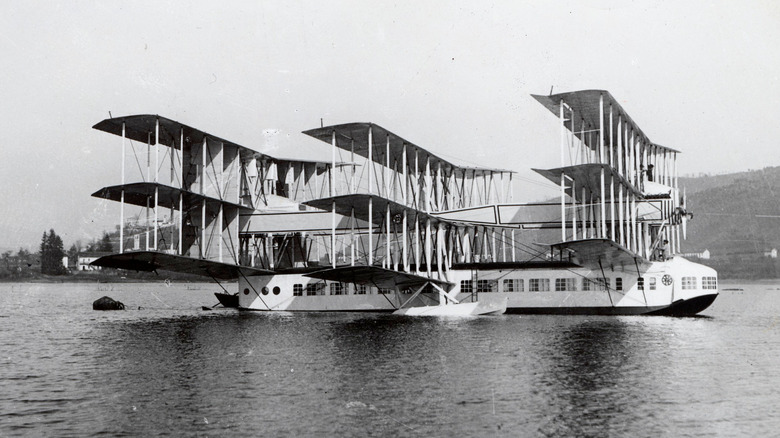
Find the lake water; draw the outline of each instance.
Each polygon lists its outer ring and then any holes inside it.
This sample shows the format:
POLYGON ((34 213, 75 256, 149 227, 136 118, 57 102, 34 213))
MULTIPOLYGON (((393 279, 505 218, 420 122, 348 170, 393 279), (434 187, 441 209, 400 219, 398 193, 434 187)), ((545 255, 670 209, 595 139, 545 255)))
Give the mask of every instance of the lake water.
POLYGON ((283 314, 200 309, 215 304, 213 284, 0 284, 0 436, 543 436, 774 436, 780 426, 780 282, 721 285, 743 291, 725 291, 700 318, 647 317, 530 316, 514 315, 460 319, 408 318, 369 314, 283 314), (124 302, 131 311, 93 312, 90 304, 104 294, 124 302))

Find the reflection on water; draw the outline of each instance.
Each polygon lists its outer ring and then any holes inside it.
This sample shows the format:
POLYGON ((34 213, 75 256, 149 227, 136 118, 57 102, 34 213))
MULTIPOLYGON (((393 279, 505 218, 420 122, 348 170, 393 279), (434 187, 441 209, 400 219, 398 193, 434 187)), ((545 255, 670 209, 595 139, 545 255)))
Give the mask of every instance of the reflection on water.
MULTIPOLYGON (((606 318, 593 321, 577 322, 563 329, 552 338, 548 348, 541 351, 541 358, 544 362, 543 379, 551 388, 550 419, 541 427, 541 431, 547 436, 624 436, 632 423, 643 422, 645 413, 638 409, 647 394, 638 386, 644 376, 636 376, 643 364, 647 362, 645 344, 634 341, 630 327, 618 318, 606 318)), ((651 429, 645 431, 652 435, 660 432, 651 429)))
POLYGON ((774 408, 779 400, 780 368, 776 365, 779 309, 773 292, 754 290, 764 303, 745 302, 745 295, 724 295, 704 318, 545 316, 507 316, 480 318, 404 318, 388 315, 323 313, 319 314, 241 313, 232 310, 200 311, 201 304, 212 304, 211 290, 176 290, 124 285, 111 291, 112 296, 139 310, 103 313, 91 311, 90 302, 106 293, 89 287, 46 285, 4 291, 0 298, 0 377, 0 435, 121 435, 316 436, 635 436, 771 435, 780 424, 774 408))

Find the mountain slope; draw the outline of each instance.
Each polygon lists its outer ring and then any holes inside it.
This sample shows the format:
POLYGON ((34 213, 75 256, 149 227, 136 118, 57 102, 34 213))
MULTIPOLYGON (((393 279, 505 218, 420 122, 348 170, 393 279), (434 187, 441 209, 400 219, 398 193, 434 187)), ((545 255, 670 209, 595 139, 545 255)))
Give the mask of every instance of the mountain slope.
POLYGON ((762 253, 766 250, 780 247, 780 166, 754 171, 708 177, 680 179, 680 186, 687 188, 689 210, 693 212, 695 216, 688 229, 688 240, 683 243, 683 252, 696 252, 708 249, 712 252, 714 257, 727 254, 762 253))

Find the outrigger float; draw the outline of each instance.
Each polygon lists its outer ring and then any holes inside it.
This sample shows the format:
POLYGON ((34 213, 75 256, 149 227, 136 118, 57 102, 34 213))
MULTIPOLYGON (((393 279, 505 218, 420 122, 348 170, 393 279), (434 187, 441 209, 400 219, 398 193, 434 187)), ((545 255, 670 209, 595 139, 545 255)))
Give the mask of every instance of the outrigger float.
POLYGON ((677 151, 651 142, 608 91, 591 90, 533 97, 560 119, 561 164, 559 168, 534 170, 560 187, 560 203, 514 203, 511 170, 463 166, 440 157, 374 123, 347 123, 308 130, 303 133, 331 145, 331 161, 307 161, 273 157, 157 115, 138 115, 105 119, 93 128, 122 137, 122 179, 119 185, 102 188, 92 196, 120 202, 120 252, 95 260, 97 266, 146 271, 165 270, 203 275, 217 282, 238 281, 238 309, 265 311, 335 311, 390 312, 406 315, 474 315, 504 313, 693 315, 707 308, 718 295, 716 271, 677 256, 690 216, 680 195, 677 176, 677 151), (128 182, 125 159, 128 145, 135 151, 139 180, 128 182), (126 225, 126 209, 135 209, 136 224, 126 225), (558 242, 541 246, 531 242, 550 241, 553 235, 558 242))

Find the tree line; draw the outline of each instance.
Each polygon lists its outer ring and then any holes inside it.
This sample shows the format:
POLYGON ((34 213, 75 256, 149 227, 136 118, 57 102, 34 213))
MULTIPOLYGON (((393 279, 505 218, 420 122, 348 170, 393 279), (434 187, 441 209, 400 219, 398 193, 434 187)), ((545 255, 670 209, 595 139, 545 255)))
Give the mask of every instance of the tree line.
POLYGON ((111 236, 104 231, 102 238, 95 239, 82 247, 80 242, 75 243, 65 252, 62 238, 52 229, 44 232, 40 243, 38 252, 31 252, 24 248, 20 248, 15 255, 12 251, 6 251, 0 254, 0 278, 20 279, 34 277, 40 274, 49 275, 64 275, 69 273, 68 267, 63 264, 63 260, 66 255, 71 260, 76 261, 80 253, 87 252, 114 252, 111 236))

